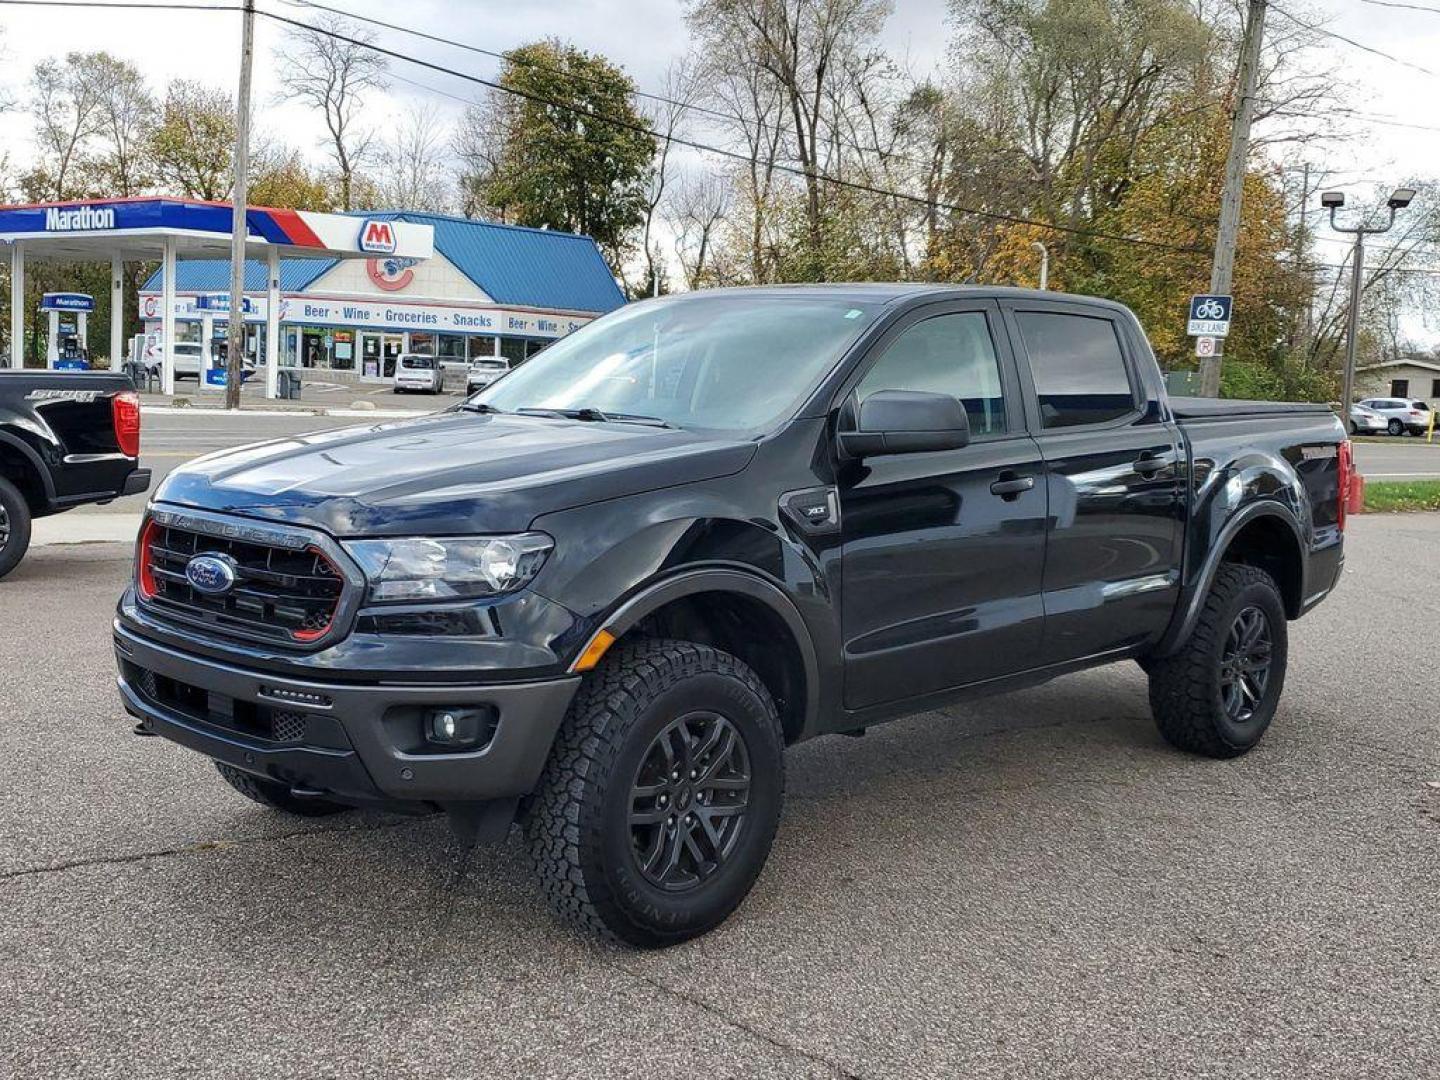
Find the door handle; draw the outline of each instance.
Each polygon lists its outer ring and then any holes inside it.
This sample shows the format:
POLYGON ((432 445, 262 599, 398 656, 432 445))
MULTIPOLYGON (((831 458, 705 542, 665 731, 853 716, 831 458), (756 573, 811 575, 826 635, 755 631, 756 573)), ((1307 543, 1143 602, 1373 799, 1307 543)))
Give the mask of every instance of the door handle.
POLYGON ((1135 461, 1133 467, 1136 472, 1142 475, 1150 475, 1173 465, 1176 459, 1174 453, 1153 453, 1147 452, 1135 461))
POLYGON ((1012 501, 1020 494, 1034 488, 1035 480, 1033 476, 1017 476, 1013 473, 1005 472, 989 487, 992 494, 999 496, 1008 501, 1012 501))

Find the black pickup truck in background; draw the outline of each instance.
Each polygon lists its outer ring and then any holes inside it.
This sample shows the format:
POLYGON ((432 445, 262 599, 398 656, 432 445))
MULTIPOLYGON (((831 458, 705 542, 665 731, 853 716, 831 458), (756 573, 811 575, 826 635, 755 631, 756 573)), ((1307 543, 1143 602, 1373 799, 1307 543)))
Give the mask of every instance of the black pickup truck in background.
POLYGON ((143 493, 149 486, 150 470, 138 468, 141 417, 139 398, 129 377, 116 374, 33 371, 0 371, 0 579, 19 563, 29 546, 32 520, 88 503, 104 503, 121 496, 143 493))
POLYGON ((114 628, 121 694, 140 727, 208 755, 240 794, 291 813, 318 814, 364 804, 414 811, 443 809, 482 834, 523 824, 532 861, 555 908, 581 925, 644 947, 674 943, 714 927, 743 900, 764 864, 781 814, 785 745, 1123 660, 1143 666, 1160 735, 1185 751, 1226 759, 1255 747, 1275 716, 1287 669, 1287 628, 1338 583, 1353 470, 1341 424, 1325 405, 1169 400, 1141 326, 1125 307, 1088 298, 1005 289, 875 285, 718 290, 631 304, 563 339, 454 409, 420 419, 314 434, 210 456, 171 471, 152 500, 114 628))

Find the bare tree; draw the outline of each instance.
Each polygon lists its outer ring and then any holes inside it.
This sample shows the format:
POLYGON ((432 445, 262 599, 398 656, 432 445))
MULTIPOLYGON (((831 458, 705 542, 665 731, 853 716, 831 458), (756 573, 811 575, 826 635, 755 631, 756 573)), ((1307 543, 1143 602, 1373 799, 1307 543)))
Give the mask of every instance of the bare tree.
POLYGON ((63 59, 47 59, 37 64, 32 75, 30 109, 36 123, 35 140, 42 157, 31 174, 30 187, 35 194, 54 199, 64 199, 84 192, 76 177, 80 160, 91 141, 102 133, 105 127, 105 88, 102 80, 95 77, 89 55, 71 52, 63 59))
POLYGON ((700 175, 682 174, 674 185, 662 215, 674 237, 674 250, 688 289, 694 290, 710 282, 712 273, 712 259, 718 231, 725 221, 733 200, 731 178, 713 173, 700 175))
POLYGON ((380 199, 392 207, 443 212, 449 212, 454 204, 453 188, 448 177, 448 147, 450 143, 444 125, 435 109, 427 105, 413 105, 398 124, 392 138, 380 148, 379 157, 384 167, 384 174, 378 185, 380 199))
POLYGON ((658 290, 662 257, 659 241, 653 237, 657 213, 665 197, 671 178, 676 137, 680 135, 690 107, 696 97, 696 65, 693 56, 685 56, 671 65, 665 76, 660 102, 647 120, 656 137, 657 148, 648 189, 645 195, 642 247, 646 261, 646 274, 643 287, 658 290))
POLYGON ((95 72, 100 85, 102 129, 100 135, 103 146, 98 163, 105 177, 107 190, 123 197, 136 195, 149 186, 152 179, 150 148, 151 134, 158 120, 158 108, 141 72, 130 63, 105 56, 95 72))
POLYGON ((281 99, 306 103, 321 112, 328 136, 328 148, 336 170, 342 210, 354 209, 356 170, 366 162, 374 147, 374 130, 358 122, 367 92, 386 88, 387 61, 382 55, 367 47, 375 41, 374 33, 329 13, 319 16, 313 28, 293 29, 275 55, 280 67, 281 99))
POLYGON ((505 218, 504 208, 493 206, 485 194, 500 167, 500 157, 503 152, 504 140, 496 137, 490 125, 491 111, 487 105, 473 104, 467 106, 453 136, 452 149, 461 162, 460 203, 461 213, 468 217, 488 217, 503 222, 505 218))

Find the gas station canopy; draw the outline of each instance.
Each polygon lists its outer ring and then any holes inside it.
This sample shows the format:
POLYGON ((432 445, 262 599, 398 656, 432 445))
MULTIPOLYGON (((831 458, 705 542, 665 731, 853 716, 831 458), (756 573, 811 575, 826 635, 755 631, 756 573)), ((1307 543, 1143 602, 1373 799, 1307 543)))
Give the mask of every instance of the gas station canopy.
MULTIPOLYGON (((124 260, 161 260, 163 268, 163 387, 173 393, 173 300, 176 258, 222 258, 231 252, 232 206, 227 203, 161 197, 0 206, 0 243, 9 246, 13 297, 23 299, 12 304, 10 365, 22 367, 24 338, 24 271, 27 260, 68 261, 110 261, 112 269, 112 366, 119 367, 124 260)), ((360 216, 258 207, 246 208, 246 257, 268 261, 271 320, 277 319, 279 287, 278 258, 348 259, 386 255, 419 261, 433 255, 433 229, 429 225, 360 216)), ((276 396, 278 327, 272 326, 266 339, 267 395, 276 396)))

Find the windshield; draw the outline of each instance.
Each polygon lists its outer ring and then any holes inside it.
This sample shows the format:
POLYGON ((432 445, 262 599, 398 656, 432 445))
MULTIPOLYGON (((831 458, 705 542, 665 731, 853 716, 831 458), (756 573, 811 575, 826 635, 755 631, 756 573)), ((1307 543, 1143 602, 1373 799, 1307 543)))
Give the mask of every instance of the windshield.
POLYGON ((655 418, 677 426, 737 433, 766 432, 793 414, 811 390, 875 316, 881 304, 812 295, 779 296, 737 292, 695 293, 627 306, 560 340, 471 399, 502 411, 593 409, 609 415, 655 418))

